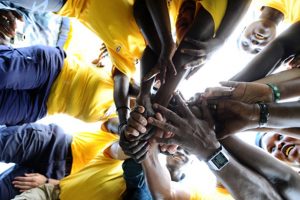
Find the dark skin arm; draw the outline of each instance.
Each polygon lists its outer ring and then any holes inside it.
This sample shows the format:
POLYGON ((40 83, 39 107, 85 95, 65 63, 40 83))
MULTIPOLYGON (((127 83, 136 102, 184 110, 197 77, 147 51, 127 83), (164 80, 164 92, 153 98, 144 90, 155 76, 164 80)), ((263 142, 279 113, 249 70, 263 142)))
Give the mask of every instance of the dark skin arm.
MULTIPOLYGON (((220 145, 215 136, 214 130, 210 128, 211 117, 209 116, 209 112, 205 105, 203 107, 203 112, 209 122, 197 119, 188 108, 184 101, 181 100, 177 97, 179 104, 179 110, 183 117, 179 116, 173 112, 159 105, 155 105, 157 111, 167 118, 168 123, 150 117, 148 121, 152 124, 165 131, 170 131, 174 133, 174 136, 168 139, 157 138, 158 141, 168 144, 172 144, 176 143, 190 152, 195 154, 199 160, 208 160, 216 151, 220 145)), ((211 170, 218 178, 226 188, 230 191, 234 198, 239 199, 255 199, 259 198, 266 199, 281 199, 279 195, 274 190, 270 184, 263 178, 252 171, 246 168, 235 160, 233 157, 229 156, 230 162, 219 171, 211 170)), ((159 190, 163 194, 167 195, 168 198, 173 199, 177 199, 172 194, 170 189, 162 189, 171 184, 164 184, 164 186, 158 187, 157 180, 155 183, 149 175, 149 188, 152 189, 159 198, 159 190)), ((177 194, 175 191, 173 194, 177 194)))
POLYGON ((299 38, 300 30, 300 21, 291 26, 274 40, 260 53, 240 72, 230 79, 232 81, 242 81, 249 82, 257 80, 262 78, 274 71, 281 63, 291 55, 298 53, 300 50, 300 36, 299 38))
POLYGON ((279 194, 285 199, 295 200, 300 198, 300 178, 298 174, 293 170, 289 167, 285 165, 261 150, 252 146, 247 144, 236 137, 232 136, 227 138, 221 142, 225 147, 238 161, 242 163, 246 166, 256 171, 269 181, 279 194))
POLYGON ((129 106, 129 78, 124 74, 117 69, 116 68, 113 74, 114 84, 114 99, 118 114, 119 118, 120 124, 126 124, 127 120, 129 116, 130 111, 129 106))
MULTIPOLYGON (((159 90, 154 101, 166 107, 171 97, 173 92, 181 80, 185 75, 187 71, 187 67, 184 65, 189 65, 197 59, 201 61, 202 59, 202 53, 199 58, 199 52, 196 51, 193 53, 184 52, 188 49, 195 49, 195 45, 188 41, 191 39, 198 41, 208 41, 213 39, 214 33, 214 24, 213 20, 208 12, 204 8, 200 8, 194 19, 193 23, 184 37, 185 38, 190 38, 187 40, 183 39, 179 45, 173 59, 173 62, 176 67, 177 72, 177 76, 173 76, 171 75, 167 77, 166 82, 159 90)), ((228 36, 232 32, 234 27, 245 12, 250 3, 251 2, 247 0, 241 1, 228 1, 228 6, 224 18, 221 23, 219 29, 217 30, 218 38, 222 40, 228 36)), ((196 62, 195 65, 197 66, 201 66, 204 64, 196 62)))
MULTIPOLYGON (((203 41, 195 40, 192 38, 188 37, 187 40, 195 44, 199 49, 198 51, 185 49, 183 50, 187 53, 198 55, 202 54, 205 58, 210 57, 211 53, 213 52, 221 46, 222 46, 225 41, 230 35, 242 17, 243 17, 247 10, 251 2, 251 0, 229 0, 227 6, 225 14, 219 27, 215 34, 215 37, 207 41, 203 41)), ((195 68, 188 74, 187 79, 191 76, 197 72, 199 68, 195 68)), ((188 66, 193 63, 191 63, 186 66, 188 66)))
POLYGON ((147 6, 150 13, 160 40, 161 47, 160 54, 158 61, 158 62, 155 67, 155 69, 160 69, 160 79, 164 84, 166 73, 171 73, 176 74, 176 70, 174 64, 173 66, 172 58, 175 52, 175 44, 172 37, 169 13, 168 14, 167 0, 145 0, 147 6))

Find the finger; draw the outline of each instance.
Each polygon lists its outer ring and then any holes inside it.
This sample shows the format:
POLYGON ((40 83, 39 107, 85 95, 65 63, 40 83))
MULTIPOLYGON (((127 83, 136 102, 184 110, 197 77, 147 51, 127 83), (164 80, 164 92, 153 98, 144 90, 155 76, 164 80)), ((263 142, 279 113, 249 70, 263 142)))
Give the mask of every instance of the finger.
POLYGON ((141 112, 131 112, 130 115, 131 117, 129 118, 131 118, 143 126, 146 126, 147 124, 147 119, 143 116, 141 112))
POLYGON ((145 112, 145 108, 143 106, 139 106, 139 105, 135 107, 133 111, 143 114, 145 112))
POLYGON ((232 94, 233 89, 232 88, 224 87, 210 87, 212 88, 207 88, 204 93, 203 96, 204 97, 208 99, 213 99, 221 97, 228 97, 232 96, 233 92, 232 94))
POLYGON ((222 81, 219 83, 223 86, 227 87, 231 87, 236 88, 239 84, 239 82, 231 81, 222 81))
MULTIPOLYGON (((182 122, 182 121, 181 117, 177 115, 177 114, 172 111, 171 111, 168 109, 160 105, 155 103, 153 106, 154 109, 162 114, 165 118, 173 123, 175 123, 182 122)), ((148 121, 149 123, 149 120, 148 121)))
POLYGON ((140 134, 136 129, 130 126, 127 126, 125 130, 125 135, 128 140, 133 141, 134 136, 135 137, 138 137, 140 134))
POLYGON ((151 72, 149 72, 143 77, 142 81, 144 82, 149 80, 153 78, 159 74, 160 73, 160 69, 158 68, 153 68, 149 71, 151 72))
POLYGON ((155 138, 155 141, 160 144, 164 144, 171 145, 172 143, 172 145, 177 143, 175 136, 171 138, 155 138))
POLYGON ((183 116, 190 118, 193 118, 194 116, 193 114, 189 109, 186 103, 177 92, 176 94, 175 92, 174 97, 179 107, 180 111, 181 114, 182 112, 183 116))
MULTIPOLYGON (((203 103, 201 105, 201 109, 203 113, 203 119, 210 125, 208 126, 214 129, 214 121, 210 111, 209 112, 207 101, 205 100, 203 100, 203 103)), ((217 107, 216 108, 217 110, 217 107)))
POLYGON ((31 177, 27 177, 17 176, 19 177, 15 177, 14 180, 19 181, 28 182, 32 181, 32 178, 31 177))
POLYGON ((25 173, 26 178, 27 177, 31 177, 36 176, 39 174, 35 173, 25 173))
POLYGON ((143 141, 145 142, 141 142, 137 145, 130 149, 130 150, 132 154, 136 154, 140 151, 146 146, 149 146, 148 141, 143 141))
POLYGON ((205 62, 206 59, 204 57, 202 58, 198 58, 200 59, 193 60, 190 62, 186 63, 183 67, 185 69, 194 68, 198 68, 203 66, 205 62))
POLYGON ((164 122, 157 120, 154 118, 150 117, 148 120, 149 124, 150 124, 161 129, 165 131, 169 131, 173 132, 177 131, 177 128, 174 126, 166 122, 164 122))
POLYGON ((189 38, 191 37, 186 37, 184 40, 184 41, 192 44, 198 47, 204 47, 205 46, 203 42, 195 39, 189 38))
POLYGON ((136 160, 135 158, 136 162, 141 163, 147 156, 149 149, 149 147, 148 147, 144 149, 136 155, 136 160))
POLYGON ((191 69, 188 74, 185 78, 187 80, 199 71, 200 67, 196 67, 196 68, 191 69))
POLYGON ((171 60, 168 66, 170 66, 170 67, 172 71, 174 76, 176 76, 177 75, 177 71, 175 66, 173 62, 171 61, 173 60, 171 60))
POLYGON ((22 184, 17 183, 13 183, 14 187, 22 190, 29 190, 30 189, 38 186, 38 184, 34 183, 26 183, 26 185, 25 185, 21 183, 22 184))
POLYGON ((206 57, 206 51, 202 49, 181 49, 181 53, 195 57, 206 57))
POLYGON ((16 17, 18 20, 23 21, 23 17, 22 14, 15 10, 11 10, 11 11, 15 18, 16 17))
POLYGON ((166 67, 161 67, 162 69, 160 71, 160 80, 162 85, 165 84, 166 71, 166 67))
POLYGON ((145 126, 140 123, 132 118, 129 118, 128 123, 129 126, 135 129, 140 133, 145 133, 147 129, 146 130, 145 126))
POLYGON ((170 153, 171 154, 175 154, 177 150, 178 146, 177 144, 171 144, 173 145, 168 145, 166 151, 170 153))

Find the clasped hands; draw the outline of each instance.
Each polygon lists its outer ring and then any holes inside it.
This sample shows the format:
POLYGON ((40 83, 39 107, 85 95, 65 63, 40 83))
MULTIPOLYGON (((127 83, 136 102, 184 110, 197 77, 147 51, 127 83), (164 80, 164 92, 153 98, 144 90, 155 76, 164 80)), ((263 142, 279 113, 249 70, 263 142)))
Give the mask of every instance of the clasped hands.
POLYGON ((211 155, 215 153, 220 146, 213 129, 213 120, 205 100, 200 107, 203 118, 199 119, 189 108, 187 104, 182 100, 180 96, 176 94, 174 97, 177 103, 176 113, 164 107, 154 103, 153 108, 156 112, 155 117, 144 118, 143 113, 146 110, 141 106, 137 106, 131 113, 127 124, 121 132, 120 141, 120 145, 125 153, 130 156, 138 162, 140 162, 146 158, 147 154, 151 148, 156 146, 155 144, 159 143, 161 151, 166 151, 170 153, 175 153, 178 145, 185 149, 189 152, 197 155, 198 159, 208 159, 211 155))

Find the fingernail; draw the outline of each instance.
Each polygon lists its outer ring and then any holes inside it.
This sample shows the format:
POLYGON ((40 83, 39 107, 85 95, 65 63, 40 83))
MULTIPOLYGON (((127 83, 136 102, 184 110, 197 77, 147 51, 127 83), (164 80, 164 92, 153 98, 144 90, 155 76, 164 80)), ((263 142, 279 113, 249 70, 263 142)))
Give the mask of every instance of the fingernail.
POLYGON ((151 116, 148 120, 149 123, 152 123, 153 122, 153 118, 151 116))
POLYGON ((154 103, 156 104, 153 104, 153 108, 156 108, 154 109, 158 108, 158 104, 154 103))

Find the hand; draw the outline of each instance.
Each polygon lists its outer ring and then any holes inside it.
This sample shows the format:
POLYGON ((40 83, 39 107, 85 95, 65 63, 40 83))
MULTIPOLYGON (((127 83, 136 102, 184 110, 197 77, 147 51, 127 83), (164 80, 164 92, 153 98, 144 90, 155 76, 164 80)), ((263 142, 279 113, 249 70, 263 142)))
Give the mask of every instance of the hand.
POLYGON ((106 45, 103 43, 102 42, 100 49, 100 53, 98 57, 99 58, 94 59, 92 62, 92 64, 94 64, 98 67, 102 67, 100 68, 104 67, 104 64, 102 62, 103 59, 108 56, 108 51, 106 45))
POLYGON ((228 99, 241 101, 245 103, 252 103, 263 102, 267 103, 269 102, 273 102, 273 94, 272 90, 269 86, 265 84, 256 83, 242 82, 238 82, 229 81, 225 82, 220 82, 220 83, 223 87, 206 88, 205 93, 204 92, 203 96, 208 99, 213 99, 224 98, 228 99))
POLYGON ((10 38, 15 36, 15 31, 17 26, 16 21, 18 19, 22 21, 23 21, 21 14, 14 10, 4 9, 0 9, 0 27, 1 25, 0 33, 0 37, 3 41, 5 38, 5 37, 9 37, 10 38))
POLYGON ((147 120, 143 115, 145 108, 141 106, 137 106, 130 114, 130 117, 127 124, 121 128, 120 135, 120 141, 119 143, 121 147, 125 154, 133 158, 135 161, 140 162, 145 158, 148 151, 149 147, 148 141, 144 138, 148 136, 146 131, 147 131, 146 127, 148 123, 147 124, 147 120))
POLYGON ((174 55, 176 50, 176 46, 175 43, 172 42, 171 44, 166 46, 167 47, 163 47, 159 58, 157 63, 153 69, 147 74, 143 77, 143 81, 147 81, 151 79, 157 75, 160 74, 159 79, 163 85, 165 82, 166 74, 169 73, 173 73, 173 75, 176 75, 177 73, 175 65, 173 63, 172 59, 174 55))
POLYGON ((152 107, 151 96, 148 94, 139 94, 136 100, 137 104, 141 106, 146 110, 143 113, 144 116, 147 117, 154 116, 155 114, 155 113, 152 107))
MULTIPOLYGON (((177 101, 179 105, 179 109, 182 114, 182 117, 164 107, 157 104, 154 105, 155 110, 162 114, 169 122, 163 122, 151 117, 150 117, 147 122, 165 131, 169 131, 175 134, 170 138, 156 138, 158 142, 168 144, 177 144, 188 151, 197 155, 201 159, 207 159, 220 147, 220 143, 217 140, 215 134, 213 130, 206 121, 197 119, 189 109, 183 100, 182 101, 178 95, 176 95, 177 101)), ((203 111, 209 120, 210 121, 212 120, 208 110, 206 107, 203 111)))
POLYGON ((186 54, 195 58, 191 61, 187 63, 183 66, 185 70, 186 69, 190 69, 190 70, 185 78, 188 79, 193 75, 204 65, 206 61, 211 55, 211 53, 222 43, 216 38, 214 38, 207 41, 201 41, 190 38, 186 38, 185 37, 184 42, 192 44, 195 48, 193 49, 181 49, 181 53, 186 54))
POLYGON ((225 100, 209 100, 208 103, 215 120, 216 132, 218 139, 222 139, 232 134, 242 131, 250 129, 257 128, 258 127, 260 111, 258 104, 247 104, 239 101, 225 100))
POLYGON ((300 68, 300 55, 295 55, 293 59, 290 61, 289 60, 289 65, 288 69, 299 68, 300 68))
POLYGON ((12 183, 14 186, 15 187, 21 191, 19 192, 23 192, 30 189, 37 187, 46 183, 47 179, 46 177, 38 173, 28 173, 30 174, 25 173, 25 176, 21 176, 15 177, 14 181, 12 183))

